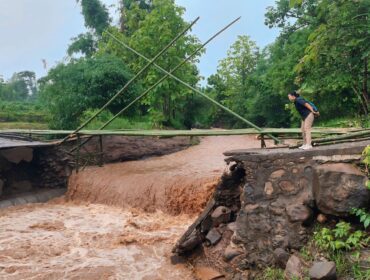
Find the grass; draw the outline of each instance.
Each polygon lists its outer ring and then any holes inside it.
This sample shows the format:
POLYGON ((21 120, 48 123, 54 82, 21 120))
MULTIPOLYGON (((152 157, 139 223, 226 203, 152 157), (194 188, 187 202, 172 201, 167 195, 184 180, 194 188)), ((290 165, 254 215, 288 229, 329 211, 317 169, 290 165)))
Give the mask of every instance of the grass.
POLYGON ((0 129, 47 129, 46 119, 47 119, 46 113, 43 110, 41 105, 34 102, 8 102, 2 101, 0 104, 0 129))
POLYGON ((258 277, 257 276, 257 280, 284 280, 284 270, 282 269, 277 268, 273 268, 269 267, 270 268, 266 268, 263 272, 263 274, 258 277))
MULTIPOLYGON (((148 130, 153 128, 151 123, 148 117, 141 117, 132 118, 118 117, 111 123, 105 129, 118 129, 116 130, 123 129, 148 130)), ((108 111, 104 111, 98 115, 86 128, 91 130, 98 129, 113 117, 112 113, 108 111)), ((81 122, 82 123, 88 119, 94 114, 95 114, 97 110, 89 110, 84 112, 81 122)))
POLYGON ((1 122, 0 120, 0 129, 47 129, 48 127, 49 126, 45 123, 29 122, 1 122))
POLYGON ((317 126, 320 127, 338 127, 342 128, 351 127, 357 128, 355 127, 362 128, 370 128, 370 116, 366 119, 365 117, 359 118, 361 117, 350 118, 346 117, 348 118, 337 118, 329 120, 324 121, 320 121, 320 119, 317 120, 317 126))

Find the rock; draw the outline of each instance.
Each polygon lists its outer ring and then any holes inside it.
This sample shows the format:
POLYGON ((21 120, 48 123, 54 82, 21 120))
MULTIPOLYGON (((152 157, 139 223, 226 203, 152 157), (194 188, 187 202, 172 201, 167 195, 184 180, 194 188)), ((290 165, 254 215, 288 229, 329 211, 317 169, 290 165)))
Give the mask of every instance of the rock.
POLYGON ((172 265, 183 264, 187 262, 187 260, 182 256, 177 255, 173 255, 170 257, 171 263, 172 265))
POLYGON ((195 274, 198 280, 211 280, 220 279, 224 277, 224 275, 220 273, 211 267, 199 266, 200 267, 195 267, 195 274))
POLYGON ((181 244, 181 248, 179 248, 183 251, 190 251, 192 250, 202 242, 196 231, 193 231, 186 240, 182 243, 181 244))
POLYGON ((361 208, 368 205, 370 198, 370 194, 365 185, 368 178, 358 169, 351 164, 339 163, 334 164, 324 164, 316 168, 317 177, 313 186, 314 195, 318 209, 325 214, 340 216, 347 216, 352 208, 361 208))
POLYGON ((32 185, 29 181, 25 180, 22 181, 14 182, 13 182, 10 187, 11 187, 12 191, 16 193, 28 192, 32 190, 32 185))
POLYGON ((290 257, 290 254, 283 249, 282 248, 278 248, 273 251, 275 262, 280 268, 285 269, 288 261, 290 257))
POLYGON ((319 214, 317 217, 317 221, 321 224, 323 224, 327 221, 327 217, 323 214, 319 214))
POLYGON ((235 232, 237 228, 236 222, 232 222, 232 223, 227 224, 227 229, 231 231, 235 232))
POLYGON ((230 220, 231 215, 231 211, 228 207, 222 206, 220 206, 216 208, 211 215, 213 223, 213 226, 216 227, 222 223, 228 223, 230 220))
POLYGON ((273 194, 274 188, 273 190, 273 185, 272 183, 268 181, 268 182, 265 183, 265 186, 264 191, 267 196, 271 196, 273 194))
POLYGON ((208 233, 206 237, 206 243, 208 246, 217 244, 220 240, 222 236, 221 235, 216 228, 212 228, 208 233))
POLYGON ((289 193, 295 191, 296 187, 295 186, 292 182, 285 180, 279 182, 279 186, 282 191, 285 192, 289 193))
POLYGON ((285 278, 289 280, 296 279, 301 279, 303 276, 304 271, 303 270, 303 265, 302 261, 298 256, 294 255, 291 255, 287 263, 284 274, 285 278))
POLYGON ((334 262, 315 262, 311 268, 310 267, 309 273, 310 279, 315 280, 333 280, 337 279, 336 272, 336 266, 334 262))
POLYGON ((304 205, 300 204, 296 204, 294 205, 293 205, 286 207, 286 211, 288 216, 288 219, 292 222, 297 222, 306 223, 310 221, 312 217, 313 214, 311 209, 304 205))
POLYGON ((223 256, 225 261, 230 261, 237 256, 243 254, 243 251, 239 248, 234 245, 228 245, 225 250, 223 256))
POLYGON ((272 173, 271 174, 269 178, 272 179, 276 179, 280 178, 285 175, 285 170, 283 169, 279 169, 281 170, 277 170, 272 173))

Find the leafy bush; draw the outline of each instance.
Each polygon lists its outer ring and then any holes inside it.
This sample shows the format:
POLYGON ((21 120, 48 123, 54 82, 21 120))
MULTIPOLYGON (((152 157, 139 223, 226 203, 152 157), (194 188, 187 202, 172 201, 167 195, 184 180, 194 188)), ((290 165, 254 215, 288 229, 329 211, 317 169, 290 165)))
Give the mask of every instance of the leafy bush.
POLYGON ((347 250, 348 251, 361 248, 369 244, 370 239, 364 231, 359 230, 352 232, 351 225, 345 222, 339 222, 334 229, 324 228, 314 233, 314 240, 317 247, 322 250, 333 253, 343 250, 347 250))
MULTIPOLYGON (((133 129, 144 130, 152 128, 150 121, 148 120, 148 116, 144 117, 140 117, 130 118, 118 117, 107 126, 107 129, 133 129)), ((110 111, 105 110, 98 115, 91 123, 87 125, 86 129, 98 129, 107 122, 114 116, 110 111)), ((80 122, 81 124, 88 119, 96 113, 99 109, 89 109, 83 112, 80 122)))

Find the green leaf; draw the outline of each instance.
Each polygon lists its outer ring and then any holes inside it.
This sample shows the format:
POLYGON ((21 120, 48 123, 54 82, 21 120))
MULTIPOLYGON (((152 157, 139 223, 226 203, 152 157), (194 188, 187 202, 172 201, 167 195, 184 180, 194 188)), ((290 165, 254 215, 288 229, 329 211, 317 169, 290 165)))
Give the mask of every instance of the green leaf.
POLYGON ((367 228, 370 224, 370 216, 368 216, 364 222, 364 227, 367 228))
POLYGON ((297 5, 298 7, 298 5, 302 5, 303 1, 304 0, 290 0, 289 5, 290 8, 292 8, 297 5))

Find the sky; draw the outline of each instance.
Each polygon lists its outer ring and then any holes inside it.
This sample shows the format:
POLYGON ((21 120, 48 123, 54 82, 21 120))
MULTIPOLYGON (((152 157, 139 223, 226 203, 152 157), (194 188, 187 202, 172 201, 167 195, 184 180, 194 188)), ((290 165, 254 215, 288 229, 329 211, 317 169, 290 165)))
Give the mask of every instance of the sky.
MULTIPOLYGON (((13 73, 28 70, 36 72, 37 79, 47 74, 47 70, 66 58, 66 50, 72 38, 86 31, 80 7, 75 0, 0 0, 0 75, 6 80, 10 78, 13 73), (47 68, 44 67, 43 60, 45 59, 47 68)), ((264 25, 264 16, 267 6, 274 5, 275 0, 175 0, 177 5, 185 7, 186 11, 184 16, 188 23, 200 15, 200 19, 191 32, 203 42, 240 15, 242 19, 234 25, 207 46, 207 52, 202 56, 198 66, 202 76, 206 78, 217 71, 218 61, 226 57, 227 51, 236 40, 238 35, 249 35, 261 48, 273 42, 278 34, 278 30, 269 28, 264 25)), ((101 0, 109 7, 113 17, 118 17, 114 14, 118 0, 101 0)))

